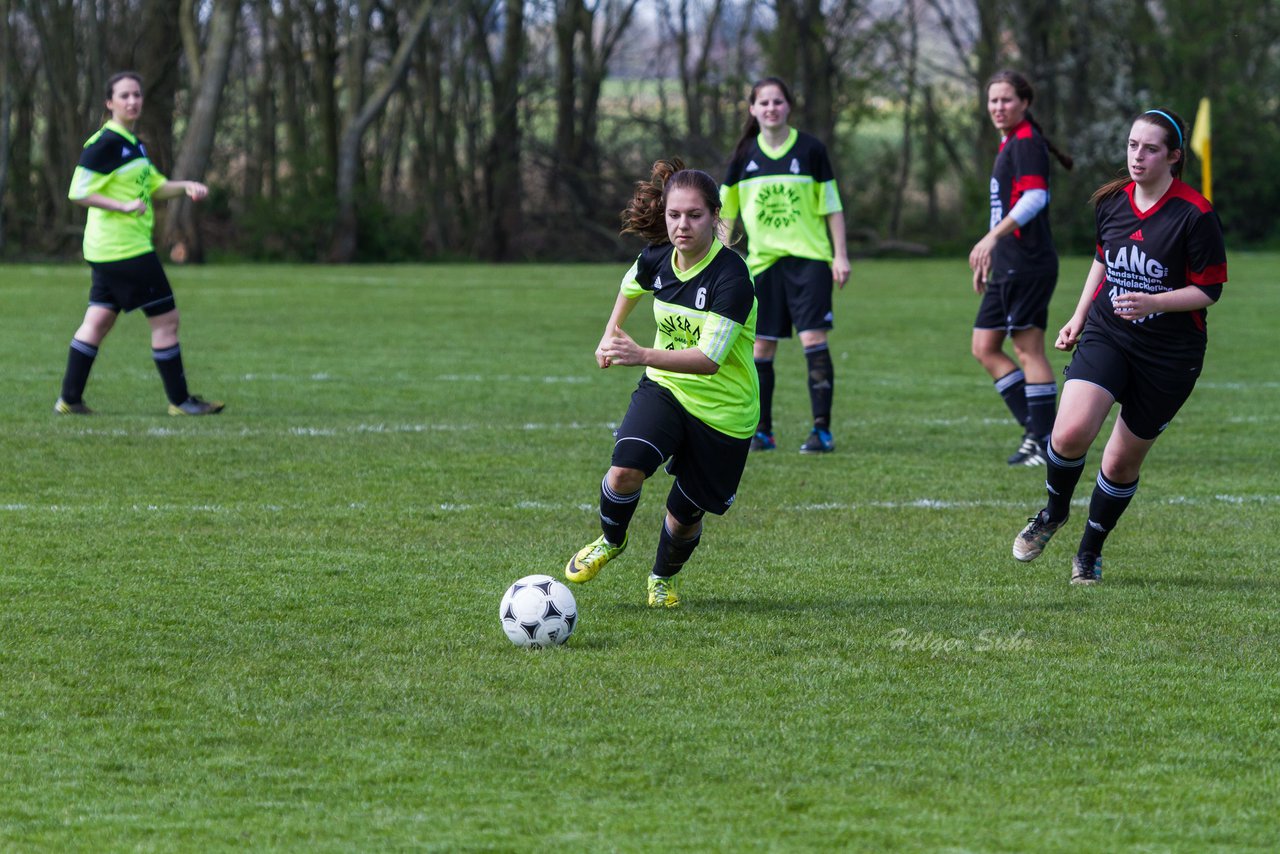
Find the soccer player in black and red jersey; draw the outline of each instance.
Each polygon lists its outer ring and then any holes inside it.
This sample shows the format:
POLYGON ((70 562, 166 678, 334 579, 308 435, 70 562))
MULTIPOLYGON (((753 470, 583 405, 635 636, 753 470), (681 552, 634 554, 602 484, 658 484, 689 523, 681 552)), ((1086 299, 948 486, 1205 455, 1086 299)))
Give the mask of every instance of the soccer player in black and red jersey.
POLYGON ((1122 407, 1104 451, 1084 533, 1072 565, 1071 583, 1092 584, 1101 580, 1103 543, 1136 492, 1141 465, 1155 441, 1188 398, 1200 374, 1206 350, 1206 308, 1218 300, 1228 276, 1221 225, 1208 200, 1180 180, 1185 158, 1185 123, 1171 110, 1153 109, 1137 117, 1128 135, 1128 175, 1103 185, 1094 194, 1097 228, 1096 255, 1074 314, 1058 335, 1057 348, 1074 351, 1047 455, 1048 503, 1015 538, 1012 554, 1021 562, 1038 558, 1050 538, 1067 520, 1072 494, 1084 469, 1085 455, 1115 403, 1122 407))
POLYGON ((972 249, 969 258, 975 292, 982 296, 972 335, 971 353, 983 365, 1024 434, 1019 447, 1007 460, 1010 465, 1038 466, 1044 463, 1043 448, 1054 422, 1057 388, 1045 348, 1048 308, 1058 277, 1058 259, 1048 219, 1050 151, 1069 171, 1073 160, 1049 141, 1029 111, 1035 94, 1029 82, 1018 72, 1003 70, 990 77, 987 89, 987 108, 993 123, 1003 136, 993 167, 990 188, 990 228, 972 249), (1005 339, 1010 337, 1020 366, 1004 352, 1005 339))

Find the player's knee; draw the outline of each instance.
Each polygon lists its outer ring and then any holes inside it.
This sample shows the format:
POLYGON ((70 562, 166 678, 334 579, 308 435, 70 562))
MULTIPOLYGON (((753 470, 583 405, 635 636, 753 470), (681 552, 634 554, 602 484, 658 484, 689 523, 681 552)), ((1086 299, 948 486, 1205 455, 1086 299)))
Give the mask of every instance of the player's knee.
POLYGON ((684 531, 672 531, 678 536, 685 536, 699 529, 705 512, 686 496, 680 488, 677 482, 673 484, 667 499, 667 510, 672 519, 679 523, 684 531))
POLYGON ((641 489, 646 478, 645 472, 637 469, 617 466, 613 466, 608 470, 607 481, 611 490, 620 495, 629 495, 641 489))
POLYGON ((802 347, 807 349, 823 345, 828 342, 828 333, 824 330, 809 330, 798 333, 802 347))
POLYGON ((975 339, 971 343, 971 354, 974 359, 985 366, 991 359, 996 357, 1001 353, 1001 349, 999 345, 993 345, 991 341, 975 339))
POLYGON ((1084 424, 1060 419, 1053 427, 1051 442, 1054 453, 1068 459, 1076 459, 1086 454, 1097 433, 1084 424))

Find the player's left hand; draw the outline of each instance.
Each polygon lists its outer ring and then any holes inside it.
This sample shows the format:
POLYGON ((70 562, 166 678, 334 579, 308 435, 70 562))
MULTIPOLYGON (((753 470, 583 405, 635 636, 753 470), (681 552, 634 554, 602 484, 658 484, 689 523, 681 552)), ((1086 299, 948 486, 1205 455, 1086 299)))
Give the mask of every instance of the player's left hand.
POLYGON ((193 201, 202 201, 208 194, 208 190, 207 186, 201 183, 193 181, 186 181, 185 194, 193 201))
POLYGON ((843 289, 850 276, 851 270, 851 266, 847 258, 835 258, 831 264, 832 276, 834 281, 838 288, 843 289))
POLYGON ((601 343, 600 353, 609 364, 627 366, 643 365, 643 349, 628 335, 619 327, 615 325, 611 335, 601 343))
POLYGON ((985 290, 986 285, 992 266, 992 255, 996 241, 988 234, 978 241, 971 250, 969 257, 969 264, 974 273, 973 282, 975 293, 982 294, 985 290))
POLYGON ((1132 321, 1143 318, 1158 311, 1154 302, 1154 295, 1139 291, 1125 291, 1117 295, 1113 300, 1114 313, 1122 319, 1132 321))

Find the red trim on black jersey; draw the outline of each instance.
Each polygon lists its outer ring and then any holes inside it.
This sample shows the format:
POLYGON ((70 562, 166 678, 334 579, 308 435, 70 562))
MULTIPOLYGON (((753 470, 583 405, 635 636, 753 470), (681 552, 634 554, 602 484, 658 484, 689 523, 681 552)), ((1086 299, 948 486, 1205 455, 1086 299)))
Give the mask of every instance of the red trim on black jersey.
POLYGON ((1193 286, 1215 289, 1227 280, 1227 264, 1220 223, 1210 203, 1180 180, 1174 179, 1166 193, 1147 211, 1139 211, 1134 203, 1136 185, 1131 182, 1124 186, 1125 193, 1107 197, 1097 204, 1097 260, 1108 268, 1104 284, 1094 295, 1088 321, 1108 329, 1110 334, 1131 345, 1174 354, 1204 352, 1207 311, 1203 308, 1186 312, 1159 312, 1136 321, 1125 321, 1115 316, 1113 298, 1124 291, 1167 292, 1193 286))
POLYGON ((1131 182, 1125 187, 1133 212, 1140 219, 1146 219, 1154 215, 1168 202, 1173 199, 1179 199, 1190 203, 1202 213, 1207 213, 1212 210, 1212 205, 1200 194, 1179 179, 1175 178, 1163 196, 1150 208, 1145 211, 1139 210, 1134 199, 1136 184, 1131 182))
POLYGON ((1224 263, 1207 266, 1203 271, 1195 271, 1189 268, 1186 272, 1187 281, 1192 284, 1204 286, 1224 284, 1227 280, 1227 265, 1224 263))
MULTIPOLYGON (((1029 121, 1024 119, 1002 139, 992 170, 991 225, 1007 216, 1029 190, 1038 189, 1048 191, 1049 158, 1046 144, 1029 121)), ((998 242, 992 254, 992 280, 1002 280, 1015 277, 1056 275, 1058 262, 1046 208, 998 242)))

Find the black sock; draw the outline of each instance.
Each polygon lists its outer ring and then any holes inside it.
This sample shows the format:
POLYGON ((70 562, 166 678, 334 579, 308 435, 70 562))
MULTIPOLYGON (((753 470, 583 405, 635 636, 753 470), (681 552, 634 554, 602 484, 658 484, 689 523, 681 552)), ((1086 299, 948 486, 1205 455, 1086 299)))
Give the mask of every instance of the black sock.
POLYGON ((154 360, 163 382, 166 395, 170 403, 177 405, 186 401, 189 396, 181 355, 180 345, 176 344, 169 348, 152 350, 154 360))
POLYGON ((98 348, 73 338, 69 350, 67 365, 62 384, 61 399, 65 402, 71 404, 81 403, 84 389, 98 352, 98 348))
POLYGON ((1028 409, 1027 405, 1025 377, 1022 369, 1017 369, 995 380, 994 385, 996 390, 1001 396, 1014 418, 1025 430, 1028 425, 1028 409))
POLYGON ((1118 484, 1110 480, 1099 472, 1090 502, 1089 517, 1079 548, 1079 553, 1101 554, 1102 547, 1109 533, 1115 526, 1136 492, 1138 480, 1125 484, 1118 484))
POLYGON ((1067 459, 1057 455, 1050 442, 1046 446, 1046 486, 1048 493, 1047 511, 1050 521, 1057 522, 1064 520, 1069 514, 1070 502, 1083 470, 1086 455, 1073 459, 1067 459))
POLYGON ((811 348, 805 348, 804 353, 807 360, 809 388, 814 426, 820 429, 829 430, 834 381, 834 370, 829 350, 828 344, 824 343, 811 348))
POLYGON ((667 578, 672 577, 680 571, 700 542, 701 531, 691 539, 685 540, 675 538, 669 530, 664 518, 652 573, 657 576, 667 578))
POLYGON ((1027 422, 1030 433, 1043 445, 1047 445, 1056 415, 1056 405, 1057 387, 1055 382, 1051 381, 1047 383, 1025 383, 1025 396, 1028 415, 1027 422))
POLYGON ((620 495, 608 487, 607 477, 601 482, 600 511, 601 527, 607 541, 616 546, 625 543, 628 527, 637 507, 641 489, 629 495, 620 495))
POLYGON ((760 393, 760 417, 758 431, 772 434, 772 403, 775 385, 775 376, 773 358, 762 359, 756 358, 755 365, 759 377, 760 393))

